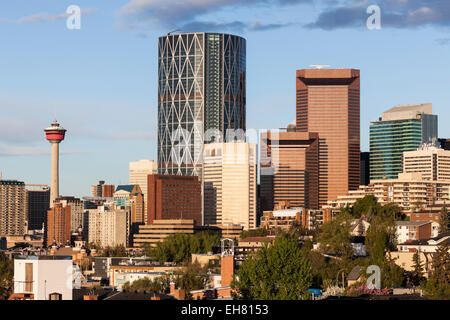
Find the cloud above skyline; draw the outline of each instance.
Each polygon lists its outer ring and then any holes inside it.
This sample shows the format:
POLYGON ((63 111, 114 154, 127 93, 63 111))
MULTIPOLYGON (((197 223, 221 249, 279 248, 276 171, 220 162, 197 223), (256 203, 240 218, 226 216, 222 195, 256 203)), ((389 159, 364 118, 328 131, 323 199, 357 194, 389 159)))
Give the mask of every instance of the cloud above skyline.
POLYGON ((233 8, 266 7, 285 6, 311 3, 311 0, 212 0, 208 1, 200 0, 177 0, 173 1, 161 0, 132 0, 119 10, 118 15, 125 18, 127 28, 135 29, 138 25, 144 27, 149 27, 153 25, 169 28, 178 28, 185 32, 189 32, 206 30, 213 31, 237 31, 241 32, 250 31, 263 31, 282 28, 290 25, 290 23, 265 23, 261 21, 214 21, 202 19, 202 16, 225 9, 233 8))
POLYGON ((379 5, 381 12, 381 23, 382 27, 398 28, 413 28, 425 26, 450 27, 450 1, 446 0, 380 0, 376 3, 366 0, 346 0, 336 4, 321 12, 318 17, 314 22, 305 25, 306 28, 315 29, 330 30, 346 28, 364 27, 369 16, 366 11, 369 6, 375 4, 379 5))
MULTIPOLYGON (((53 14, 46 12, 40 12, 42 13, 31 14, 33 15, 25 16, 20 18, 15 22, 19 23, 23 23, 44 22, 52 22, 54 21, 67 19, 71 14, 66 13, 66 12, 58 14, 53 14)), ((93 13, 97 11, 99 9, 91 8, 81 9, 81 10, 81 15, 85 15, 93 13)))

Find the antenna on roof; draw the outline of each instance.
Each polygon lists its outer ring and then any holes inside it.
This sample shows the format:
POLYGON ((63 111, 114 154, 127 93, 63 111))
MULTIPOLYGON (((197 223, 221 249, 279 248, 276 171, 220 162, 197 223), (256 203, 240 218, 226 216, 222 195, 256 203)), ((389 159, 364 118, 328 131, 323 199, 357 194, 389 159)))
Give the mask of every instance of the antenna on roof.
POLYGON ((310 65, 310 67, 318 69, 322 69, 325 68, 330 67, 330 65, 310 65))
POLYGON ((170 34, 178 31, 182 31, 179 29, 175 29, 175 30, 168 32, 167 35, 172 35, 170 34))

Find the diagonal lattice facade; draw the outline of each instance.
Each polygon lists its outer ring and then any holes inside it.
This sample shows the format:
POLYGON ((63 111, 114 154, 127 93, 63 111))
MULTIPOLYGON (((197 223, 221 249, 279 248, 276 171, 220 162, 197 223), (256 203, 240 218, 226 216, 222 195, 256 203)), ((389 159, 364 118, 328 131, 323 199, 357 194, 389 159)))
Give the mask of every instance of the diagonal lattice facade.
POLYGON ((222 140, 229 129, 246 129, 245 119, 246 101, 245 87, 246 75, 246 44, 245 39, 234 35, 210 33, 189 33, 163 36, 159 38, 158 51, 159 64, 158 69, 158 173, 163 174, 194 175, 201 177, 203 143, 212 142, 208 136, 205 140, 205 130, 220 130, 222 140))

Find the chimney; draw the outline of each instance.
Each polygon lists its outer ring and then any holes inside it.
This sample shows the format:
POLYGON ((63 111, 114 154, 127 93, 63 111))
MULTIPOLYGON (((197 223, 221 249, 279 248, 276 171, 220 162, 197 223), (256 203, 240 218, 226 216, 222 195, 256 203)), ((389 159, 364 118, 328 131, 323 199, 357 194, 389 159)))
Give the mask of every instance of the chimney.
POLYGON ((233 279, 234 271, 234 256, 222 256, 221 261, 221 287, 223 287, 230 286, 233 279))

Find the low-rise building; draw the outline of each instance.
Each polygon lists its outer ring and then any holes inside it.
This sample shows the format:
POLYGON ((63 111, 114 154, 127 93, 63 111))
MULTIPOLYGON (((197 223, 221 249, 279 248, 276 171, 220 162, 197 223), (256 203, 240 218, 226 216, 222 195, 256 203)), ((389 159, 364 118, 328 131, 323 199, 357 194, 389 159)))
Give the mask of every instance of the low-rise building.
POLYGON ((423 221, 396 221, 396 230, 397 240, 399 244, 409 241, 428 239, 431 239, 432 223, 428 221, 421 222, 423 221))
POLYGON ((148 245, 152 247, 156 246, 158 242, 162 242, 166 238, 171 235, 179 233, 190 234, 195 234, 195 223, 193 219, 181 219, 177 220, 173 219, 166 219, 164 220, 154 220, 152 224, 146 225, 140 225, 138 234, 135 234, 133 238, 133 243, 135 247, 142 247, 148 245))
POLYGON ((14 295, 26 294, 31 295, 33 300, 50 300, 58 297, 62 300, 72 300, 72 295, 73 269, 71 256, 17 256, 14 260, 14 295))

